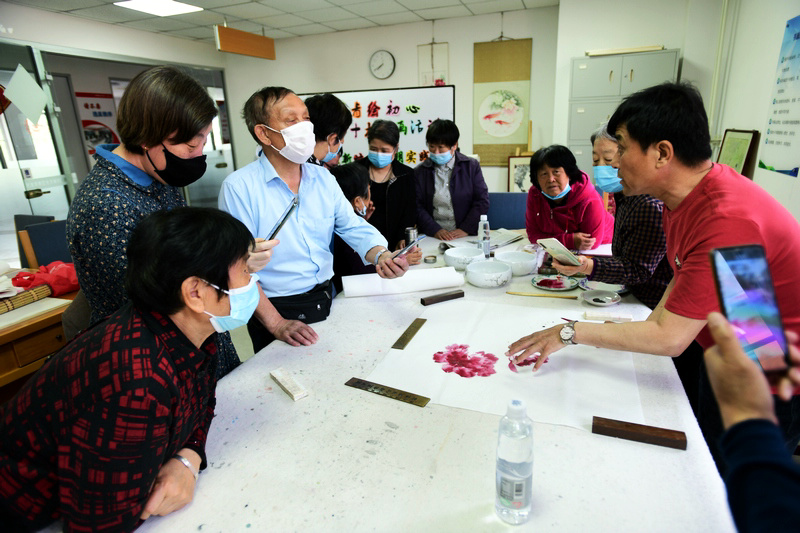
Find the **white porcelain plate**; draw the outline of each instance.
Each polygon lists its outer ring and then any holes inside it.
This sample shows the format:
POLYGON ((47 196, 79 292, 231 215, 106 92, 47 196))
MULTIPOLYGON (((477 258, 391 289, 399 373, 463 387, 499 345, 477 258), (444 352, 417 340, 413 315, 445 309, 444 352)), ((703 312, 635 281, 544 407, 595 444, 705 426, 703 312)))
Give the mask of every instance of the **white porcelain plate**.
POLYGON ((591 305, 604 307, 614 305, 620 302, 621 298, 619 294, 613 291, 593 290, 587 290, 581 294, 582 298, 591 305))

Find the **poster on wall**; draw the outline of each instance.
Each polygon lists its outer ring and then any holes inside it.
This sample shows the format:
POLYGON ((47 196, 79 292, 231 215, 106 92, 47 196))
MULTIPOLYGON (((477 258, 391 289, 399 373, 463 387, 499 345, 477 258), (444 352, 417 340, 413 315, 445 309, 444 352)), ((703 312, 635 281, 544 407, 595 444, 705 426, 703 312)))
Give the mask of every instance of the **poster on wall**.
MULTIPOLYGON (((341 100, 350 110, 353 117, 353 121, 343 141, 343 154, 340 160, 341 165, 368 156, 367 132, 374 121, 381 119, 396 122, 400 133, 400 139, 397 159, 413 168, 428 157, 425 135, 428 127, 436 118, 454 120, 455 86, 449 86, 337 92, 332 93, 341 100)), ((303 100, 316 93, 298 94, 303 100)))
POLYGON ((518 39, 514 40, 474 43, 473 118, 473 151, 480 156, 481 164, 485 166, 506 166, 509 156, 515 155, 518 147, 522 152, 528 149, 528 118, 530 114, 530 82, 532 47, 532 39, 518 39))
POLYGON ((759 168, 797 177, 800 166, 800 15, 786 22, 780 54, 768 112, 768 120, 758 162, 759 168))
POLYGON ((116 144, 120 142, 116 127, 116 111, 112 93, 106 93, 76 92, 75 95, 84 138, 84 144, 89 155, 90 166, 94 166, 94 155, 96 146, 104 144, 116 144))

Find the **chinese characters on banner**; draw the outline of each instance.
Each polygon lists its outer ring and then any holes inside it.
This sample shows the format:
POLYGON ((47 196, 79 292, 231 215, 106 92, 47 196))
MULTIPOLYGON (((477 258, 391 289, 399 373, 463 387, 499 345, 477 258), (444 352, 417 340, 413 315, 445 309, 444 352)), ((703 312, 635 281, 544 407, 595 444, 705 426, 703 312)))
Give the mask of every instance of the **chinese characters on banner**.
MULTIPOLYGON (((343 154, 339 163, 344 164, 368 156, 367 134, 372 123, 378 119, 393 121, 398 125, 400 137, 397 159, 407 165, 414 167, 428 157, 425 134, 430 123, 439 118, 453 120, 454 114, 454 86, 395 89, 333 93, 348 106, 354 119, 344 139, 343 154)), ((301 98, 306 98, 312 94, 300 94, 301 98)))
MULTIPOLYGON (((78 111, 83 131, 84 142, 88 155, 92 156, 95 152, 95 147, 104 144, 116 144, 120 142, 116 129, 116 112, 112 93, 101 93, 75 92, 78 107, 78 111)), ((94 166, 94 157, 88 157, 89 165, 94 166)))
POLYGON ((766 126, 763 144, 759 154, 758 167, 796 177, 800 166, 800 15, 787 22, 780 52, 775 80, 768 112, 768 121, 766 126))

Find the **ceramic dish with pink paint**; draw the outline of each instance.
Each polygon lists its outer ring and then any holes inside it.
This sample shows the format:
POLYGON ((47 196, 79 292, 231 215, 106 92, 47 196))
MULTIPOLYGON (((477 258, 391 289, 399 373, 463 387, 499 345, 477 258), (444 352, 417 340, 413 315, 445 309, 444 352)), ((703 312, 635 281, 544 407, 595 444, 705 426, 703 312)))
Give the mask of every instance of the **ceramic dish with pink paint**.
POLYGON ((577 279, 561 275, 535 275, 531 280, 532 285, 537 288, 550 291, 567 291, 575 289, 578 285, 578 281, 577 279))

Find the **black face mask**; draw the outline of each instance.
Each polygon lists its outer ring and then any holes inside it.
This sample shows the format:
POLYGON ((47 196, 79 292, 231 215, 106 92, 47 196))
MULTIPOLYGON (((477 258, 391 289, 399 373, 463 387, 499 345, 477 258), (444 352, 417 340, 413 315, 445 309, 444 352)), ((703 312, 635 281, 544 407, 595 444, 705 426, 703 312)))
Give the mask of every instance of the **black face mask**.
POLYGON ((162 142, 163 151, 165 156, 166 164, 164 170, 158 170, 149 155, 149 151, 144 151, 147 157, 157 174, 168 185, 176 187, 185 187, 195 182, 203 176, 207 167, 205 155, 185 159, 179 157, 168 151, 162 142))

